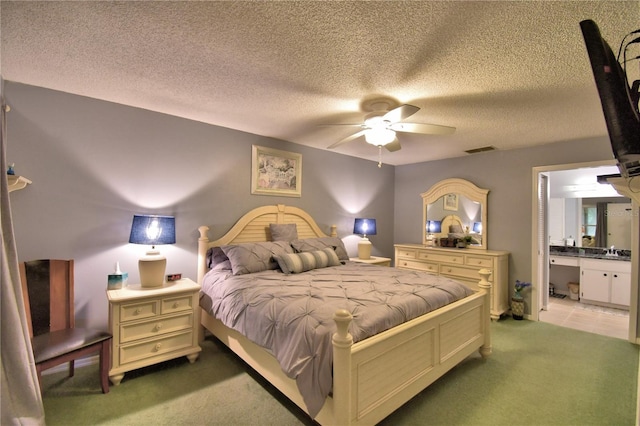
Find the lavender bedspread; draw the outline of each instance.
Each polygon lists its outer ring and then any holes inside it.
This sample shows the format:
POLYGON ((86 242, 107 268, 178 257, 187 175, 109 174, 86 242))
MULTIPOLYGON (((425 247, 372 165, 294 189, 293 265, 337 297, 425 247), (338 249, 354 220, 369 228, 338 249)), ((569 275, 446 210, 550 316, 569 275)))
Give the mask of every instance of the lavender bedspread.
POLYGON ((255 343, 267 349, 275 356, 288 377, 295 379, 311 416, 316 417, 332 387, 332 348, 331 339, 336 327, 332 318, 337 309, 346 309, 354 316, 349 330, 356 342, 472 294, 472 290, 453 280, 421 272, 350 262, 345 265, 314 270, 299 274, 285 275, 277 269, 244 275, 233 276, 230 271, 210 271, 203 279, 201 303, 209 313, 231 328, 241 333, 255 343))

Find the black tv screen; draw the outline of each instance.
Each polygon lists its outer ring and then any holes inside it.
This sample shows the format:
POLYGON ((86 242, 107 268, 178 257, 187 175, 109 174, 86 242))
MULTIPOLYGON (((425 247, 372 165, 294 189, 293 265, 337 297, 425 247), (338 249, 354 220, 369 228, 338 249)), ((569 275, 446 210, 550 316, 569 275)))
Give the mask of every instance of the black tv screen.
POLYGON ((625 73, 608 43, 603 39, 595 22, 591 20, 586 20, 579 22, 582 32, 601 103, 613 153, 617 161, 620 172, 623 177, 640 176, 640 118, 637 101, 634 103, 632 94, 625 73))

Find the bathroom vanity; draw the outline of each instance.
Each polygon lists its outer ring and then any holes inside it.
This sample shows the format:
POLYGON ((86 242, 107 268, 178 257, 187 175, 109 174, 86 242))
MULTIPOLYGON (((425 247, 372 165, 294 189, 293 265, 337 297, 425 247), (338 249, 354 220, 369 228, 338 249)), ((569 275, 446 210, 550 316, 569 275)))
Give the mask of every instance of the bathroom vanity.
POLYGON ((592 304, 623 309, 629 309, 630 302, 631 272, 630 252, 626 250, 620 250, 612 252, 602 249, 586 249, 571 247, 556 247, 552 246, 550 250, 550 282, 557 286, 560 293, 571 292, 564 290, 568 282, 579 282, 579 298, 582 303, 592 304))

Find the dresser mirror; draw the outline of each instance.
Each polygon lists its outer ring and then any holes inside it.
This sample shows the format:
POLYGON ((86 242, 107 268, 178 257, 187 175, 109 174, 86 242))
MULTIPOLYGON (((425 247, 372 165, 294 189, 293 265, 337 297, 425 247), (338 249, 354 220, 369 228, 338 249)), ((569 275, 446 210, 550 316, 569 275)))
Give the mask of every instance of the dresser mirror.
POLYGON ((488 224, 487 219, 487 195, 489 190, 480 188, 469 181, 457 178, 452 178, 438 182, 427 191, 421 194, 423 201, 423 216, 422 239, 424 245, 431 246, 439 246, 440 238, 453 238, 470 240, 469 248, 487 249, 488 224))

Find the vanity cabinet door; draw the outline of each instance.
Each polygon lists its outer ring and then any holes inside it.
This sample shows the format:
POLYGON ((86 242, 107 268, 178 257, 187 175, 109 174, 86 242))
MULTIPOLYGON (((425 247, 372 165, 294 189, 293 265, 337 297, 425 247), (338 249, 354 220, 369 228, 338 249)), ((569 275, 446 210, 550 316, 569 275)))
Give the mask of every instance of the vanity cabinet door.
POLYGON ((611 272, 611 303, 628 306, 630 305, 630 296, 631 274, 624 272, 611 272))
POLYGON ((606 302, 607 304, 610 300, 610 276, 612 273, 608 271, 585 269, 583 269, 580 285, 581 298, 594 301, 606 302))

